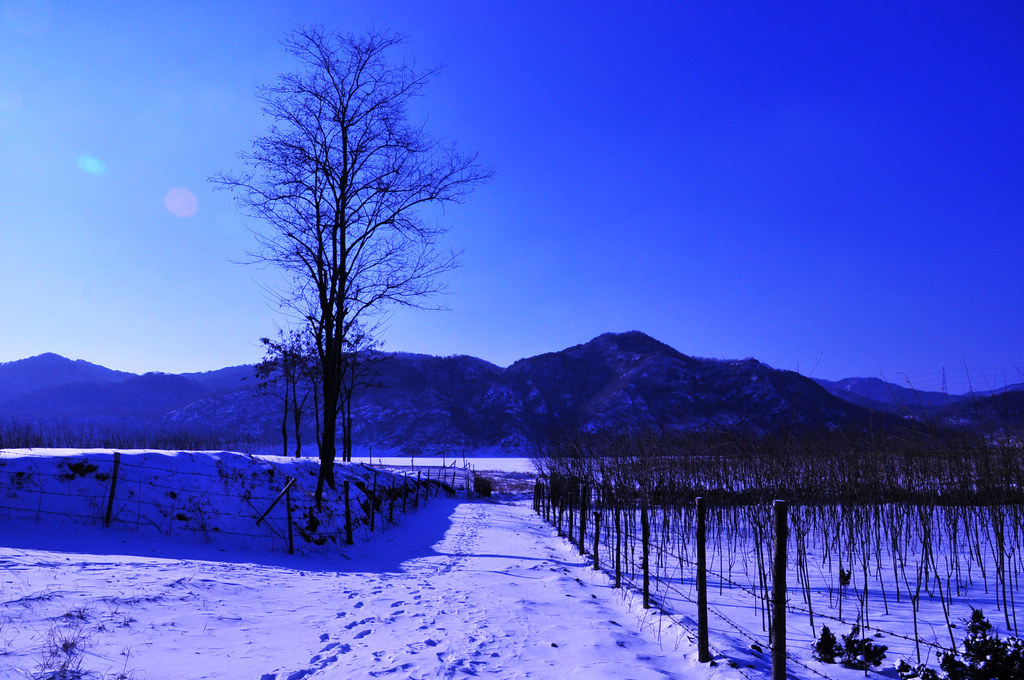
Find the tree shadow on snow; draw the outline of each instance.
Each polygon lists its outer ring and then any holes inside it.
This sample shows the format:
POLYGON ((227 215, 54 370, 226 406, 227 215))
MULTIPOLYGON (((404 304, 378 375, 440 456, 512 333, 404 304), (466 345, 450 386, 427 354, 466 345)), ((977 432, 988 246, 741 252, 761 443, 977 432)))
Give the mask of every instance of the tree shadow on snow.
MULTIPOLYGON (((91 555, 104 562, 123 560, 127 563, 139 558, 199 561, 244 565, 249 564, 304 571, 354 573, 402 573, 403 564, 411 560, 445 555, 433 550, 452 526, 452 517, 458 504, 468 501, 448 498, 433 498, 425 505, 403 517, 400 524, 389 524, 370 535, 366 532, 357 532, 354 545, 328 545, 316 553, 290 555, 279 548, 271 551, 201 542, 101 526, 35 523, 28 521, 6 523, 0 546, 18 550, 36 550, 63 554, 48 559, 77 565, 83 561, 80 556, 91 555)), ((296 548, 301 540, 296 533, 296 548)))

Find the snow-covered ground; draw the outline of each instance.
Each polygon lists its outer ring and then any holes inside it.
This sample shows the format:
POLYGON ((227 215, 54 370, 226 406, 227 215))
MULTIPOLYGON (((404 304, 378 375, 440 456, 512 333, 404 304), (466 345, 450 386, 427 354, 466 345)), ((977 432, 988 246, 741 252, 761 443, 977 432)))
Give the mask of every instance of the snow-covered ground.
MULTIPOLYGON (((501 503, 435 496, 382 530, 360 526, 355 546, 299 541, 296 555, 287 555, 283 538, 259 534, 254 521, 288 476, 299 478, 294 505, 308 508, 308 462, 220 453, 124 452, 114 507, 122 519, 104 529, 102 521, 109 493, 112 451, 0 451, 0 567, 0 678, 37 678, 71 665, 100 678, 248 678, 264 680, 311 678, 448 678, 474 676, 505 678, 687 678, 738 677, 727 666, 707 667, 696 663, 694 646, 680 630, 637 608, 633 597, 615 590, 523 503, 501 503), (231 495, 244 479, 248 492, 231 495), (143 477, 129 478, 132 464, 143 477)), ((364 465, 339 465, 339 477, 368 483, 372 476, 364 465)), ((280 533, 283 507, 271 513, 280 533)), ((378 481, 382 488, 392 481, 381 472, 378 481)))
MULTIPOLYGON (((516 494, 491 501, 448 496, 436 482, 416 488, 417 476, 462 485, 467 477, 456 474, 462 461, 397 458, 337 465, 338 489, 326 493, 323 509, 313 508, 316 460, 219 452, 121 451, 116 488, 113 482, 114 451, 105 450, 0 450, 0 678, 133 678, 137 680, 236 678, 267 680, 386 677, 403 678, 757 678, 769 675, 770 657, 757 598, 710 579, 711 641, 717 664, 696 663, 693 573, 665 561, 674 587, 655 596, 672 614, 642 609, 635 591, 612 589, 610 579, 534 513, 524 492, 530 488, 531 461, 511 458, 466 461, 516 494), (349 481, 354 545, 345 545, 344 481, 349 481), (290 500, 295 554, 288 554, 287 510, 290 500), (289 496, 281 492, 294 479, 289 496)), ((895 607, 890 589, 887 606, 872 594, 872 624, 890 632, 877 639, 892 650, 883 668, 870 670, 872 677, 896 678, 892 663, 900 657, 915 661, 912 619, 905 607, 895 607)), ((791 678, 857 678, 864 673, 812 661, 810 620, 793 611, 787 636, 791 678)), ((755 553, 739 547, 727 556, 711 546, 712 568, 756 591, 755 553)), ((940 642, 947 630, 940 601, 922 594, 919 632, 940 642)), ((982 606, 999 629, 993 595, 976 584, 951 604, 955 622, 973 606, 982 606)), ((819 628, 838 601, 824 585, 828 573, 813 571, 815 611, 819 628)), ((802 595, 793 576, 789 599, 799 609, 802 595)), ((856 610, 856 592, 846 600, 848 609, 856 610)))

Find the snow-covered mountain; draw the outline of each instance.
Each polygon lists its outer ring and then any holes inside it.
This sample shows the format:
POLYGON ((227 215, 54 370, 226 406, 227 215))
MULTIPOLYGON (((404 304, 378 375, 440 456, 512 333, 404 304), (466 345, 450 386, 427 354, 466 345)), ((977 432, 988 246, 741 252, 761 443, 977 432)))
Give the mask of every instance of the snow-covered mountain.
POLYGON ((48 388, 65 386, 76 383, 107 384, 121 382, 135 376, 133 374, 116 371, 81 360, 73 361, 52 353, 46 353, 26 359, 0 364, 0 403, 17 399, 48 388))
MULTIPOLYGON (((894 409, 885 407, 865 386, 897 395, 900 387, 848 382, 821 385, 796 373, 774 369, 755 360, 719 360, 690 357, 640 332, 605 334, 578 346, 521 360, 505 368, 468 356, 439 357, 404 353, 387 354, 376 363, 372 386, 359 390, 354 406, 356 447, 397 450, 408 453, 500 449, 522 452, 564 430, 663 428, 675 430, 738 430, 765 432, 801 428, 884 425, 894 409)), ((41 356, 0 365, 0 423, 23 422, 136 430, 203 433, 225 438, 280 442, 281 408, 278 398, 256 395, 252 366, 239 366, 206 373, 175 375, 122 373, 52 355, 41 356)), ((303 440, 314 442, 312 416, 305 416, 303 440)), ((948 412, 945 417, 962 423, 960 414, 948 412)))
POLYGON ((1024 384, 1008 385, 1002 389, 956 395, 940 392, 918 390, 890 383, 877 378, 848 378, 838 381, 814 379, 833 395, 853 404, 877 411, 925 422, 949 425, 965 425, 987 432, 1019 432, 1024 424, 1024 384))
POLYGON ((932 412, 942 407, 948 406, 962 400, 963 396, 950 395, 946 393, 917 390, 887 382, 877 378, 847 378, 837 381, 831 381, 823 379, 814 380, 835 396, 855 404, 876 410, 902 415, 932 412))

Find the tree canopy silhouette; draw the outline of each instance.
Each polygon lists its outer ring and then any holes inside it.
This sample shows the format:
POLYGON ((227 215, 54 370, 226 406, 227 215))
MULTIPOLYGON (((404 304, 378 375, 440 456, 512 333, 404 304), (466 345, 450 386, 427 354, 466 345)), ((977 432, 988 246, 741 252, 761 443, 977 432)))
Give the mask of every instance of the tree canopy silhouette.
POLYGON ((317 26, 290 33, 284 44, 299 63, 300 69, 280 76, 276 84, 258 89, 258 97, 273 124, 268 133, 253 140, 252 149, 240 155, 247 170, 241 174, 216 176, 212 181, 233 190, 241 210, 268 226, 255 232, 258 245, 252 260, 277 266, 287 274, 289 285, 277 293, 281 304, 297 313, 307 325, 321 363, 323 412, 318 499, 325 483, 333 489, 338 415, 346 392, 347 361, 352 361, 367 329, 392 305, 425 307, 425 299, 442 289, 441 275, 455 266, 455 255, 437 245, 446 230, 424 216, 425 209, 461 201, 476 185, 490 176, 473 155, 460 154, 453 144, 436 141, 408 119, 407 106, 437 70, 418 71, 406 62, 389 59, 403 38, 382 32, 359 36, 327 32, 317 26))

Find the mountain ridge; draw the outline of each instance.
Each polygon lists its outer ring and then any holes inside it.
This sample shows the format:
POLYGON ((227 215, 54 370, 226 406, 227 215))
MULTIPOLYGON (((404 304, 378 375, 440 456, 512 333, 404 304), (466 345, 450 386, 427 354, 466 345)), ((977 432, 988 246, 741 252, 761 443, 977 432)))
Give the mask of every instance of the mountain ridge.
MULTIPOLYGON (((674 431, 735 430, 762 433, 799 429, 898 425, 902 418, 937 417, 950 422, 970 423, 971 415, 956 411, 957 401, 935 401, 926 411, 911 411, 909 393, 924 404, 920 394, 873 379, 813 380, 794 372, 775 369, 755 359, 725 360, 692 357, 639 331, 604 334, 565 349, 523 358, 504 368, 467 354, 445 357, 397 352, 384 354, 375 364, 374 386, 358 390, 353 409, 357 447, 419 452, 488 449, 525 452, 565 430, 669 429, 674 431), (891 404, 880 400, 885 394, 899 396, 891 404)), ((135 375, 47 354, 0 365, 0 422, 64 423, 69 426, 113 427, 128 430, 160 429, 209 433, 221 437, 236 436, 268 442, 281 439, 281 401, 271 396, 257 396, 253 366, 243 365, 199 373, 135 375)), ((1019 411, 1015 401, 993 406, 987 422, 1011 422, 1019 411)), ((312 417, 306 415, 303 440, 313 442, 312 417)))

